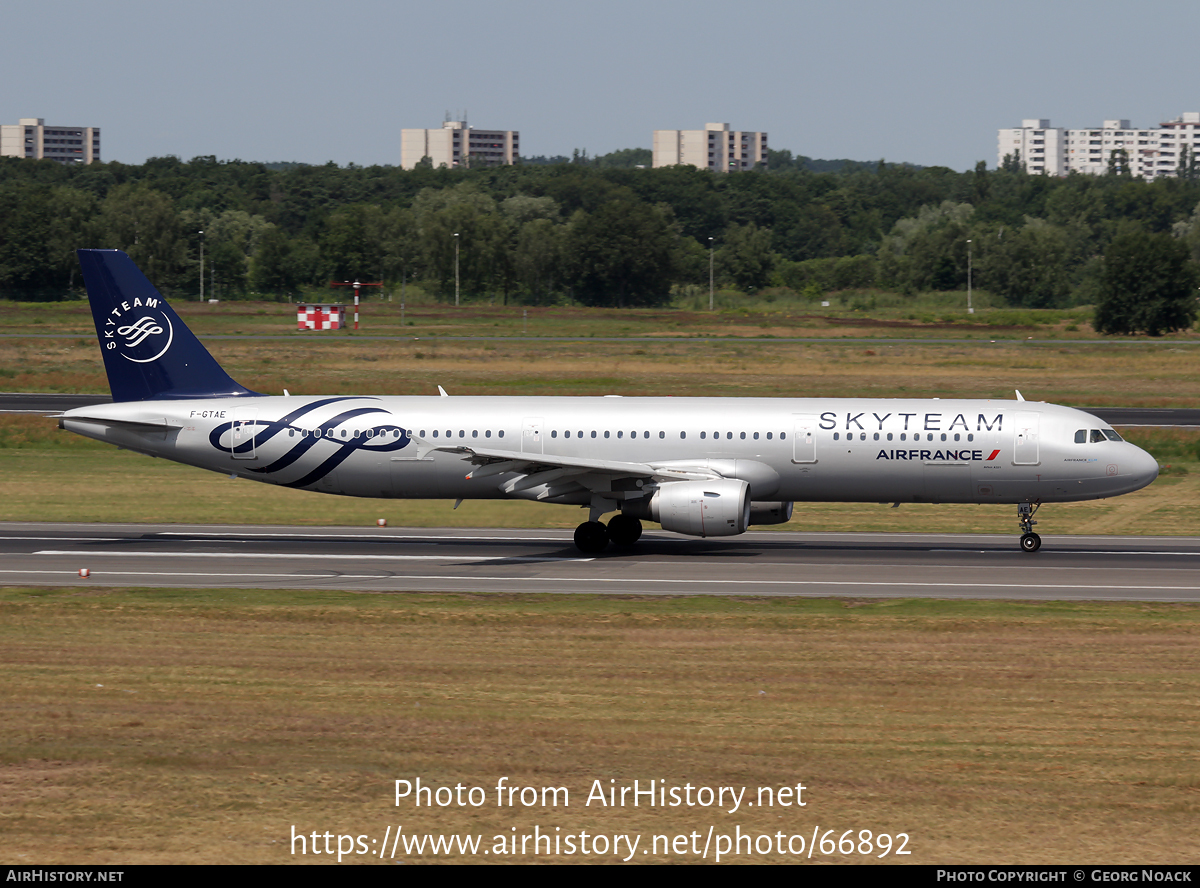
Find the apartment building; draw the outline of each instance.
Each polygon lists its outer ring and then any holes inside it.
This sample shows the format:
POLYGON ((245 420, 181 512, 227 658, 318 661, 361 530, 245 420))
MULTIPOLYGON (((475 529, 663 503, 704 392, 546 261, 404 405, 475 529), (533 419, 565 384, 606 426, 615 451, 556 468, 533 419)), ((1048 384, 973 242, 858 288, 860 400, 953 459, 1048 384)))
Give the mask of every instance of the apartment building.
POLYGON ((440 129, 402 129, 401 146, 401 166, 405 169, 414 169, 427 156, 435 168, 443 166, 450 168, 477 166, 511 165, 519 159, 519 131, 487 130, 472 128, 464 121, 445 121, 440 129))
POLYGON ((1181 159, 1200 151, 1200 112, 1187 112, 1156 127, 1145 129, 1133 128, 1127 119, 1104 120, 1102 126, 1085 129, 1052 128, 1048 119, 1025 119, 1020 128, 998 130, 998 164, 1002 164, 1006 156, 1015 154, 1028 172, 1060 176, 1073 172, 1096 175, 1106 173, 1115 152, 1118 164, 1127 161, 1130 175, 1148 180, 1177 175, 1181 159))
POLYGON ((657 130, 653 132, 652 168, 684 164, 720 172, 738 171, 767 166, 767 132, 731 131, 728 123, 706 123, 704 130, 657 130))
POLYGON ((100 161, 100 127, 45 126, 43 118, 23 118, 15 125, 0 125, 0 155, 36 159, 50 159, 65 164, 90 163, 100 161))

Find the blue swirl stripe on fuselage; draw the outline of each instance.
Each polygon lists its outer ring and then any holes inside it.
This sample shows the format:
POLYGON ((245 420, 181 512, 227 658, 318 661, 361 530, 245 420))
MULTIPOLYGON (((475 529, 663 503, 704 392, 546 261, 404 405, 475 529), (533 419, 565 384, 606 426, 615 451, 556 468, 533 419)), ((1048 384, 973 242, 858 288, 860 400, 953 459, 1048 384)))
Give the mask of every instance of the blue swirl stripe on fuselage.
MULTIPOLYGON (((376 436, 341 439, 330 437, 329 433, 340 425, 354 418, 374 414, 392 417, 387 411, 375 406, 346 411, 325 421, 313 430, 320 434, 306 434, 283 455, 266 466, 249 468, 252 473, 268 475, 290 467, 321 442, 333 444, 338 450, 301 478, 281 485, 293 488, 305 487, 321 479, 358 450, 392 452, 403 449, 411 442, 411 433, 398 425, 373 426, 376 436), (399 438, 388 438, 386 433, 399 431, 399 438)), ((210 445, 222 452, 245 453, 256 447, 261 447, 277 435, 289 430, 305 432, 293 423, 322 406, 348 400, 364 400, 355 398, 331 398, 312 403, 289 414, 277 421, 263 420, 247 420, 244 424, 256 426, 258 430, 247 441, 232 447, 221 447, 221 437, 235 427, 236 421, 217 425, 210 434, 210 445)))

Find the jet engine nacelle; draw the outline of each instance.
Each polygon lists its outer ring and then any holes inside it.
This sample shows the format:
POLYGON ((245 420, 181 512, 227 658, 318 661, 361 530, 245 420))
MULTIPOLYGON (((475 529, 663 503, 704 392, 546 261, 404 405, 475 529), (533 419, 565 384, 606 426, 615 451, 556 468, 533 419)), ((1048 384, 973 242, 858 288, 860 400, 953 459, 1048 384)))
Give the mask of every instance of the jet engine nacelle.
POLYGON ((783 502, 754 502, 751 507, 749 525, 769 525, 784 524, 790 521, 793 513, 793 501, 783 502))
POLYGON ((751 503, 748 482, 736 479, 715 479, 702 481, 682 481, 663 484, 641 509, 626 508, 626 512, 637 517, 646 517, 659 523, 664 529, 683 534, 702 537, 738 535, 745 532, 750 522, 751 503))

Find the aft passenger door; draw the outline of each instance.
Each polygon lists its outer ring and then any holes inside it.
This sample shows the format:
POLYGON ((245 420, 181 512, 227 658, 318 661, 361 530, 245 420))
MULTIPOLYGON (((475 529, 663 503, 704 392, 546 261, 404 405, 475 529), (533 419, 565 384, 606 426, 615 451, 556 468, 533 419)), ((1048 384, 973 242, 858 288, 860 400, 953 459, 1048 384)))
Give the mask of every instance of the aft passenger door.
POLYGON ((815 433, 818 427, 818 417, 814 415, 796 414, 794 418, 793 453, 792 462, 796 464, 809 464, 817 462, 815 447, 815 433))
POLYGON ((230 451, 233 459, 241 459, 252 460, 256 458, 257 408, 241 407, 235 409, 230 438, 230 451))
POLYGON ((522 422, 521 452, 533 454, 543 454, 543 431, 544 419, 540 418, 524 418, 522 422))

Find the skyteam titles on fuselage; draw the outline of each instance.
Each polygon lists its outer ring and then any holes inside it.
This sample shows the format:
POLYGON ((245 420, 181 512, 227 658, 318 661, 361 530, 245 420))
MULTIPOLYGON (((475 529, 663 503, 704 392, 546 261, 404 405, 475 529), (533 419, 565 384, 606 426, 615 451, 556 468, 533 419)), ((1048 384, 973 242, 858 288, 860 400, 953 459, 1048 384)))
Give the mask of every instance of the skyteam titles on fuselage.
MULTIPOLYGON (((965 415, 961 413, 954 415, 947 426, 942 426, 946 413, 887 413, 881 416, 877 413, 870 414, 878 424, 877 431, 885 431, 885 423, 890 417, 896 416, 890 426, 899 425, 903 419, 902 428, 893 430, 935 432, 960 430, 969 432, 1002 431, 1003 413, 998 413, 990 421, 983 412, 977 415, 975 428, 972 430, 965 415), (911 425, 912 420, 921 416, 921 421, 915 425, 911 425)), ((863 421, 866 412, 854 413, 846 412, 844 430, 866 430, 863 421)), ((827 411, 820 414, 820 428, 824 430, 833 430, 838 428, 840 421, 836 412, 827 411)))

